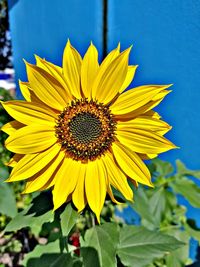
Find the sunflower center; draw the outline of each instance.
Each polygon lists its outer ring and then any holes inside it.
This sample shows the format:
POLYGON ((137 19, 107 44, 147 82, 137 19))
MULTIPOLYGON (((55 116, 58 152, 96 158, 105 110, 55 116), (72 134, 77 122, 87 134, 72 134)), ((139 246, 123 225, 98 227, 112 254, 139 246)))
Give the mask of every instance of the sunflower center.
POLYGON ((93 100, 82 99, 80 100, 72 101, 70 105, 65 108, 64 111, 59 114, 55 129, 56 136, 62 147, 66 152, 66 154, 76 160, 84 161, 93 160, 102 155, 105 151, 109 149, 114 139, 116 126, 116 122, 108 107, 103 104, 93 100))
POLYGON ((69 124, 70 132, 72 133, 72 137, 78 142, 84 144, 89 144, 89 143, 94 141, 101 135, 102 129, 101 123, 100 121, 95 115, 88 112, 82 112, 84 113, 80 113, 74 117, 73 118, 69 124))

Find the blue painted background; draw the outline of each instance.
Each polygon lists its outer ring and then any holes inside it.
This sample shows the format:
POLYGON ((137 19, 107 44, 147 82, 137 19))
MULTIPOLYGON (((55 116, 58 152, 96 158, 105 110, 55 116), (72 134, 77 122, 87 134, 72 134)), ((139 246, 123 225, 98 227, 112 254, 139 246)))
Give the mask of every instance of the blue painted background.
POLYGON ((133 48, 131 56, 131 63, 139 64, 139 66, 133 85, 157 83, 163 84, 173 83, 172 92, 160 106, 159 110, 165 119, 173 126, 173 130, 167 135, 176 144, 182 148, 179 150, 174 150, 164 154, 160 157, 167 160, 170 158, 173 161, 179 157, 188 166, 195 169, 200 167, 200 140, 199 136, 200 128, 200 1, 192 0, 168 0, 164 1, 154 0, 150 1, 146 0, 126 0, 122 1, 118 0, 109 0, 109 6, 108 27, 109 31, 108 36, 108 46, 110 50, 114 46, 121 40, 122 46, 124 48, 133 43, 133 48))
MULTIPOLYGON (((42 0, 8 0, 9 8, 9 14, 13 49, 14 61, 14 65, 16 73, 16 80, 21 79, 22 81, 26 80, 25 64, 22 59, 26 59, 29 63, 35 63, 34 54, 41 56, 54 63, 61 65, 62 59, 62 52, 69 37, 71 42, 83 55, 92 39, 100 52, 100 57, 101 59, 102 43, 102 11, 102 1, 96 0, 61 0, 57 1, 51 0, 46 1, 42 0)), ((17 97, 21 97, 19 90, 17 90, 17 97)))

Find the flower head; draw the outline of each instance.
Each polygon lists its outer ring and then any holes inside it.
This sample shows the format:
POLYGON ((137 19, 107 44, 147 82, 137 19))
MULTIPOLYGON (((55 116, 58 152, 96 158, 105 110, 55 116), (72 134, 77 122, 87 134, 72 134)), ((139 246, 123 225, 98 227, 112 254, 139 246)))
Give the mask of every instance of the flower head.
POLYGON ((7 111, 15 120, 3 126, 2 130, 9 135, 5 145, 11 151, 16 153, 7 165, 14 167, 8 180, 12 182, 27 179, 25 193, 53 188, 53 195, 54 209, 58 208, 67 201, 72 200, 79 212, 83 210, 88 202, 91 209, 96 215, 98 220, 106 197, 107 192, 113 201, 117 202, 113 196, 112 187, 120 191, 126 199, 132 200, 134 194, 128 184, 128 180, 136 186, 140 183, 145 185, 152 186, 150 172, 142 160, 155 157, 161 153, 176 147, 162 135, 172 128, 161 119, 158 113, 152 110, 170 91, 165 90, 171 85, 147 85, 134 88, 124 92, 133 79, 137 66, 128 65, 130 48, 120 53, 119 46, 108 54, 101 64, 98 63, 98 53, 94 45, 90 45, 83 59, 74 47, 68 41, 64 51, 62 68, 36 56, 36 66, 26 62, 28 82, 20 82, 20 89, 26 101, 10 101, 1 103, 7 111))

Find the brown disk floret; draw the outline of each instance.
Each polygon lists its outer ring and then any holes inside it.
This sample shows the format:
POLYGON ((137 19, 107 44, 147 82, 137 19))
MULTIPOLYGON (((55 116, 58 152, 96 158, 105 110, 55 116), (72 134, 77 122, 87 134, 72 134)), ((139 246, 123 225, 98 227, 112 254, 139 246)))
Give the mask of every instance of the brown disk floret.
POLYGON ((116 122, 111 113, 108 106, 106 106, 93 100, 82 99, 80 100, 72 101, 70 105, 64 109, 64 111, 58 116, 58 120, 56 122, 56 136, 61 144, 62 148, 64 148, 67 154, 73 158, 73 159, 82 161, 93 160, 102 155, 105 151, 109 149, 111 145, 114 140, 115 131, 116 127, 116 122))

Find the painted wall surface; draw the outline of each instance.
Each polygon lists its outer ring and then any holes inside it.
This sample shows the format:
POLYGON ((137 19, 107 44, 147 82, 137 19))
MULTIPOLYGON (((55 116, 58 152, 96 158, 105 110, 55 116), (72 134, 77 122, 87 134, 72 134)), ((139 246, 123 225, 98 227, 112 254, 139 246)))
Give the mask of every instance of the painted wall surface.
MULTIPOLYGON (((11 31, 14 60, 14 65, 16 73, 16 80, 20 79, 26 81, 25 65, 22 59, 26 59, 29 63, 35 63, 34 54, 36 54, 60 65, 62 61, 62 55, 64 47, 68 38, 70 38, 71 43, 83 54, 92 40, 99 50, 102 51, 102 2, 98 0, 86 0, 82 1, 78 0, 60 0, 56 2, 52 0, 45 1, 37 0, 32 1, 22 0, 9 0, 9 12, 11 31)), ((19 90, 17 90, 17 96, 21 97, 19 90)))
POLYGON ((165 120, 173 126, 172 130, 167 136, 181 149, 170 151, 159 157, 174 162, 179 157, 188 167, 196 169, 200 168, 200 140, 199 136, 200 128, 200 1, 192 0, 170 0, 164 1, 154 0, 150 1, 146 0, 109 0, 108 13, 108 46, 109 50, 116 46, 120 40, 123 49, 132 44, 133 46, 130 62, 139 65, 132 87, 143 84, 174 84, 172 87, 173 92, 167 96, 158 109, 165 120))

